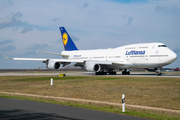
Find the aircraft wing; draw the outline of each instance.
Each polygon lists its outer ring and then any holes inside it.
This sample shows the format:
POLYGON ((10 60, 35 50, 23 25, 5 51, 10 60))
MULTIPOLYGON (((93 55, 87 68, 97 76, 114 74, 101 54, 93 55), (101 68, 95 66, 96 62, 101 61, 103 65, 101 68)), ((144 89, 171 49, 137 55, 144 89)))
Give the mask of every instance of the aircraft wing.
POLYGON ((38 58, 10 58, 3 54, 3 55, 6 59, 19 60, 24 60, 37 61, 44 61, 48 59, 38 58))
POLYGON ((57 59, 43 58, 13 58, 7 57, 7 56, 3 54, 3 55, 6 59, 19 60, 23 60, 36 61, 45 61, 52 60, 58 62, 76 62, 74 63, 78 62, 76 63, 82 63, 85 61, 81 59, 57 59))
POLYGON ((43 58, 10 58, 3 54, 3 56, 7 59, 18 60, 22 60, 37 61, 45 61, 52 60, 58 62, 64 62, 65 63, 66 62, 71 63, 69 62, 80 63, 88 62, 104 65, 130 65, 131 63, 127 61, 122 60, 124 61, 109 61, 95 60, 90 60, 76 59, 57 59, 43 58))
POLYGON ((58 59, 42 58, 10 58, 5 55, 2 55, 7 59, 18 60, 22 60, 37 61, 43 61, 41 62, 46 63, 47 67, 51 69, 55 67, 54 65, 58 65, 58 67, 54 69, 60 69, 60 66, 62 63, 63 67, 73 62, 74 63, 76 64, 73 66, 77 66, 82 67, 86 65, 94 65, 96 64, 110 66, 116 66, 116 65, 120 66, 124 66, 133 65, 130 62, 122 60, 123 61, 111 61, 97 60, 93 60, 77 59, 58 59))
MULTIPOLYGON (((50 59, 40 58, 10 58, 3 54, 3 55, 6 59, 19 60, 24 60, 37 61, 45 61, 50 59)), ((37 52, 49 54, 58 55, 64 57, 69 57, 69 55, 60 54, 56 53, 45 52, 41 51, 37 51, 37 52)), ((61 60, 65 60, 67 59, 63 59, 61 60)))

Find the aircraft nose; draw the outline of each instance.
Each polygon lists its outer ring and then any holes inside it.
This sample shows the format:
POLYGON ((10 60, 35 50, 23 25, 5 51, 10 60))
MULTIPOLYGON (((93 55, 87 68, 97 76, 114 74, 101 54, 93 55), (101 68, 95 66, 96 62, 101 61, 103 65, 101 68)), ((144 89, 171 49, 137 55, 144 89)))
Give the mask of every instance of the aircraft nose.
POLYGON ((173 52, 170 57, 171 57, 172 61, 175 61, 177 58, 177 54, 173 52))

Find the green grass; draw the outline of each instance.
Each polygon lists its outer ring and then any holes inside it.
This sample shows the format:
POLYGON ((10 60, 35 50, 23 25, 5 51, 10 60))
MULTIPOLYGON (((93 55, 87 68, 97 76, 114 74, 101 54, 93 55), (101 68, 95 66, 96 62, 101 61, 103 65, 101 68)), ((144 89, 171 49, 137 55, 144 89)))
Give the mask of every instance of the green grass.
POLYGON ((120 78, 116 77, 118 78, 115 77, 113 78, 100 78, 97 80, 119 80, 122 79, 120 80, 124 79, 123 80, 127 78, 120 78))
POLYGON ((138 117, 146 118, 150 119, 161 120, 179 120, 180 118, 179 116, 178 118, 178 115, 174 117, 170 116, 165 113, 161 113, 145 111, 130 110, 126 110, 126 112, 122 112, 121 108, 116 107, 112 106, 101 106, 90 104, 82 104, 81 102, 81 104, 77 102, 78 103, 74 102, 61 102, 54 100, 38 98, 34 98, 18 96, 12 96, 4 95, 0 95, 0 97, 5 98, 19 99, 32 101, 43 102, 47 103, 63 105, 68 106, 77 107, 81 108, 90 109, 94 110, 107 112, 120 114, 133 116, 138 117))
POLYGON ((67 80, 72 79, 70 80, 74 79, 72 80, 77 79, 82 79, 85 77, 72 77, 74 78, 70 77, 34 77, 36 78, 32 77, 27 77, 26 75, 26 77, 15 79, 11 81, 17 82, 16 81, 31 82, 35 82, 42 81, 48 81, 52 78, 55 80, 67 80))
MULTIPOLYGON (((169 109, 180 110, 180 79, 178 78, 168 78, 158 77, 154 78, 128 77, 106 76, 69 76, 63 77, 47 76, 12 76, 14 77, 6 76, 0 76, 0 91, 18 93, 34 94, 39 95, 59 97, 63 97, 84 99, 91 100, 104 101, 116 103, 121 103, 121 95, 125 93, 126 99, 126 104, 146 106, 157 107, 169 109), (54 85, 50 87, 50 80, 52 77, 54 80, 54 85)), ((180 119, 179 115, 172 113, 157 111, 137 109, 127 108, 125 113, 122 113, 120 108, 116 106, 102 105, 93 104, 80 102, 76 102, 61 100, 55 100, 26 97, 14 96, 12 98, 21 99, 34 100, 36 101, 47 102, 55 104, 61 104, 65 105, 85 108, 116 113, 120 114, 124 114, 153 119, 158 119, 156 120, 163 119, 180 119)), ((0 97, 12 97, 12 96, 1 95, 0 97)))

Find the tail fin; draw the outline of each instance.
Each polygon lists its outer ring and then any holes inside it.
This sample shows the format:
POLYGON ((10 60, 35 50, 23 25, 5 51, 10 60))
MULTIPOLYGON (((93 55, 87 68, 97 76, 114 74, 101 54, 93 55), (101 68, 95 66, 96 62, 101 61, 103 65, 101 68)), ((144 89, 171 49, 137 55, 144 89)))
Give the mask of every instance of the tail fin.
POLYGON ((64 27, 59 27, 59 29, 60 29, 63 42, 64 48, 67 52, 68 51, 78 50, 76 46, 72 40, 64 27))

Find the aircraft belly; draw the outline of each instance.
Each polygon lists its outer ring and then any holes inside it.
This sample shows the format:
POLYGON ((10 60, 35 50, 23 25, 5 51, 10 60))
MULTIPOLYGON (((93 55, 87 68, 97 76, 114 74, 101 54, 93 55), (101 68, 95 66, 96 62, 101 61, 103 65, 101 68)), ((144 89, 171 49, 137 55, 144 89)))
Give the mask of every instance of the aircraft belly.
POLYGON ((131 68, 134 66, 132 65, 121 65, 115 64, 117 65, 107 65, 106 68, 109 69, 118 69, 131 68))

